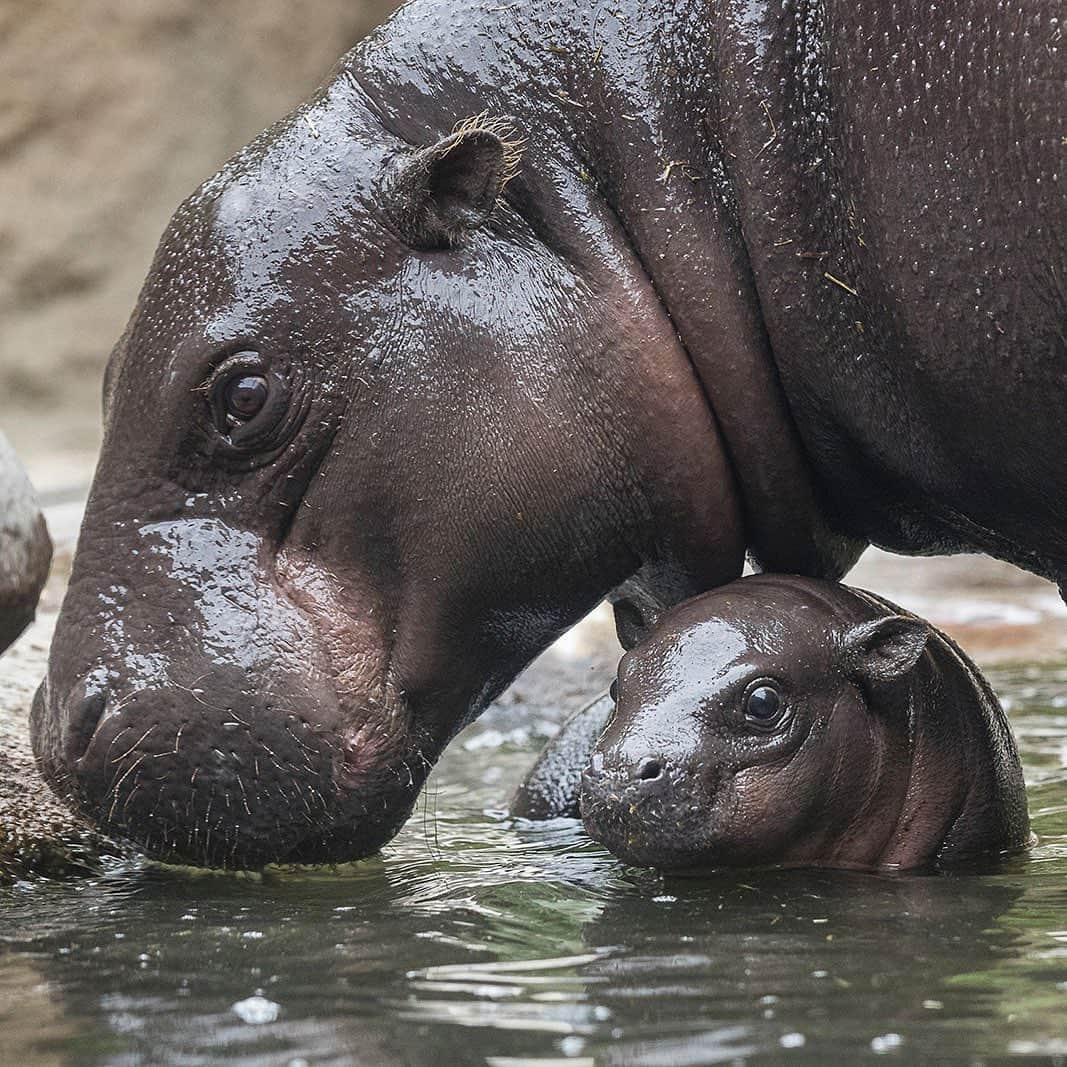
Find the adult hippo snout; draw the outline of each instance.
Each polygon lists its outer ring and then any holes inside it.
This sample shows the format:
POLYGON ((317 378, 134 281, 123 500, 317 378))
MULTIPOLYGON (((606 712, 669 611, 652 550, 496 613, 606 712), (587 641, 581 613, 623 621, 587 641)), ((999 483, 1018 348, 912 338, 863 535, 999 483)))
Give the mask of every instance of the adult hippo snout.
POLYGON ((123 561, 108 560, 91 544, 80 556, 56 638, 51 670, 34 703, 33 726, 42 767, 52 785, 105 830, 133 840, 155 856, 216 866, 254 867, 273 861, 353 857, 371 853, 390 837, 410 810, 425 773, 402 701, 391 699, 372 649, 381 645, 370 632, 361 635, 361 664, 342 671, 330 651, 330 630, 323 617, 330 593, 328 577, 288 552, 268 562, 261 537, 210 517, 145 523, 126 533, 123 561))

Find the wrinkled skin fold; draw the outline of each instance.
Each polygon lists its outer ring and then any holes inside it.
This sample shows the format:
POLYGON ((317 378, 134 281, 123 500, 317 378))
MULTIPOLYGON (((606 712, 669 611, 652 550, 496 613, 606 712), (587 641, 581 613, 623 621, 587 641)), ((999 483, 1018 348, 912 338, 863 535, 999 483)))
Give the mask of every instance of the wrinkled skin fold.
POLYGON ((1049 1, 1028 2, 1017 16, 964 3, 937 15, 918 5, 624 3, 620 6, 414 2, 344 59, 308 103, 250 144, 186 201, 173 217, 105 379, 105 440, 50 661, 31 719, 35 749, 51 784, 94 821, 162 858, 222 867, 350 859, 372 853, 401 826, 440 751, 532 658, 606 595, 614 601, 621 638, 631 646, 669 606, 738 577, 746 551, 769 570, 841 577, 870 539, 904 552, 983 550, 1058 579, 1065 559, 1064 286, 1061 65, 1049 1))

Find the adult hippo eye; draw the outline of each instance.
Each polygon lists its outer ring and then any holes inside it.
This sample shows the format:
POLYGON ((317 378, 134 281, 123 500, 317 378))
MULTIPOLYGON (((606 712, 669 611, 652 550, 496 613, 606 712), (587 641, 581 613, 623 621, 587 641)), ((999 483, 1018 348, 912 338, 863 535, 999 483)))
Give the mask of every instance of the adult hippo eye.
POLYGON ((744 711, 746 720, 752 725, 762 729, 768 729, 779 725, 785 715, 785 703, 780 693, 774 686, 765 683, 756 686, 749 691, 745 701, 744 711))
POLYGON ((228 418, 238 422, 245 422, 255 417, 266 405, 270 389, 267 378, 257 374, 238 374, 226 382, 222 390, 223 407, 228 418))
POLYGON ((244 351, 235 354, 215 369, 203 388, 206 393, 214 427, 226 444, 244 455, 265 454, 283 445, 297 428, 306 409, 308 397, 306 391, 296 392, 291 376, 264 364, 260 354, 254 351, 244 351))

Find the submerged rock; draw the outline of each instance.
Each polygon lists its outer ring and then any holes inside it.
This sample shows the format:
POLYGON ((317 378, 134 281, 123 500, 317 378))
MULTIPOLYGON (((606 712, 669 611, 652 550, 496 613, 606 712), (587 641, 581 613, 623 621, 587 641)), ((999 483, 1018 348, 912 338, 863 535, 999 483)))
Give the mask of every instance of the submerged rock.
MULTIPOLYGON (((49 587, 45 609, 27 633, 0 660, 0 885, 33 876, 60 877, 91 873, 99 868, 101 856, 119 854, 120 848, 74 816, 52 792, 37 771, 29 739, 29 710, 34 692, 44 670, 49 638, 54 624, 53 589, 49 587)), ((63 579, 57 578, 53 584, 60 585, 63 579)))
POLYGON ((89 873, 99 868, 101 856, 119 854, 119 847, 75 817, 49 789, 37 772, 29 743, 26 707, 15 710, 0 707, 0 885, 32 876, 59 877, 89 873))

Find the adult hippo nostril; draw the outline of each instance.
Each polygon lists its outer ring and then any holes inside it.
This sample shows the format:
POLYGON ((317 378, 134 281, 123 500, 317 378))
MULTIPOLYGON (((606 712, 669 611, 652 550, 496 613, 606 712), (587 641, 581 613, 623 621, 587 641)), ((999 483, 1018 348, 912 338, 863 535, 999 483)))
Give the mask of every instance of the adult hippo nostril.
POLYGON ((107 708, 108 690, 87 679, 79 682, 71 689, 65 701, 56 697, 56 689, 47 678, 38 688, 31 707, 30 722, 32 734, 48 742, 39 746, 37 752, 41 769, 47 779, 53 782, 61 795, 70 798, 75 773, 91 743, 107 708))

